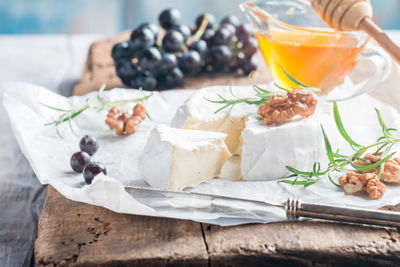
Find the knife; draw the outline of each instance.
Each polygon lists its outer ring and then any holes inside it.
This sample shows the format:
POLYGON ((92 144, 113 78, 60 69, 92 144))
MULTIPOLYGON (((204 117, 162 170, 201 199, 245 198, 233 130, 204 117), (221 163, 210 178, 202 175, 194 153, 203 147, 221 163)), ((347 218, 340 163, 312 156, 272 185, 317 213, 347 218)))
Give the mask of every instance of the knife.
POLYGON ((240 201, 278 207, 284 209, 289 220, 297 220, 301 218, 321 219, 325 220, 363 224, 396 227, 400 227, 400 212, 347 207, 337 206, 333 205, 317 204, 304 202, 298 198, 291 197, 283 203, 276 203, 259 200, 251 200, 243 198, 227 196, 193 192, 177 191, 173 191, 161 189, 129 185, 125 187, 127 191, 137 190, 141 191, 145 191, 149 193, 159 193, 171 197, 188 196, 193 197, 193 196, 201 198, 240 201))

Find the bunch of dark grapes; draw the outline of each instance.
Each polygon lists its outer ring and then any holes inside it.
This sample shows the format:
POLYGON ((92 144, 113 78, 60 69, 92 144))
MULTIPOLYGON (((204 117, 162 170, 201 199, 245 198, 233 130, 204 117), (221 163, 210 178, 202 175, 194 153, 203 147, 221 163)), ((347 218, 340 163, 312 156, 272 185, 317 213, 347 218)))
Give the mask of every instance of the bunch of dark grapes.
POLYGON ((163 37, 159 39, 160 29, 156 24, 145 23, 133 30, 130 40, 116 44, 112 50, 112 57, 115 63, 117 74, 125 85, 135 88, 142 88, 146 90, 169 89, 183 85, 184 76, 193 76, 203 72, 240 72, 247 75, 258 67, 254 55, 257 50, 257 40, 253 37, 249 24, 241 24, 239 19, 232 15, 225 17, 217 26, 214 16, 210 14, 202 14, 195 21, 196 25, 191 27, 181 24, 181 13, 175 9, 166 9, 159 16, 159 24, 166 31, 163 37))

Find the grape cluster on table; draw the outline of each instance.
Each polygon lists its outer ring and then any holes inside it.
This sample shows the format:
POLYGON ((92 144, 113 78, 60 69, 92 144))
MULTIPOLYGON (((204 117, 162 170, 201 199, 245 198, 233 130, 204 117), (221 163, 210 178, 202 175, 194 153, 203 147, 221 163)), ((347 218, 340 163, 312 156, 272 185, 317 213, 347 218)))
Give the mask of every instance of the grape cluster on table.
POLYGON ((185 76, 192 76, 204 72, 240 72, 246 76, 258 67, 254 55, 257 50, 258 45, 248 24, 242 24, 238 18, 233 15, 226 16, 217 26, 214 16, 210 14, 202 14, 195 20, 195 26, 189 27, 181 23, 181 15, 177 9, 166 9, 159 16, 159 24, 164 29, 162 38, 158 38, 161 33, 157 25, 145 22, 131 32, 130 40, 115 44, 112 50, 112 57, 115 63, 117 74, 125 85, 135 88, 141 88, 145 90, 158 90, 175 88, 183 85, 185 76), (207 23, 206 28, 202 31, 201 23, 207 23))
POLYGON ((91 161, 91 157, 96 153, 99 147, 96 139, 91 136, 85 135, 80 141, 79 146, 81 151, 76 152, 71 156, 70 161, 71 168, 78 173, 82 173, 86 183, 91 184, 95 176, 102 172, 103 174, 107 175, 107 171, 105 167, 101 162, 91 161))

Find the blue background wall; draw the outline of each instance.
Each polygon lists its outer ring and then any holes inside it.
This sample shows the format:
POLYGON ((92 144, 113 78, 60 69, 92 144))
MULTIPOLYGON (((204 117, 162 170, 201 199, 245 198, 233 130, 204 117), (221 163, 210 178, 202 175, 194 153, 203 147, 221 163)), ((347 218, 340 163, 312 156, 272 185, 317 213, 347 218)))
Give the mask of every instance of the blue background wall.
MULTIPOLYGON (((131 28, 144 21, 156 22, 160 11, 169 7, 176 7, 181 11, 185 24, 191 25, 197 15, 203 12, 211 12, 219 19, 230 13, 243 17, 237 5, 244 0, 0 0, 0 34, 48 33, 91 33, 114 34, 124 29, 131 28)), ((383 27, 387 29, 400 29, 400 0, 372 0, 375 13, 374 20, 383 27)))

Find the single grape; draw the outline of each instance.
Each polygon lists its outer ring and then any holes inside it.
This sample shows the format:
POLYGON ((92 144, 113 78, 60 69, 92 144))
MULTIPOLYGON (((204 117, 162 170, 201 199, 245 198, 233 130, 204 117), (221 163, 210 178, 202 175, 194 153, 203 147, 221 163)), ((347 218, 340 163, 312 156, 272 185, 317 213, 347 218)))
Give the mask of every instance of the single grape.
POLYGON ((239 26, 238 26, 236 31, 236 35, 239 41, 244 42, 252 36, 252 32, 251 27, 249 24, 243 24, 239 26))
POLYGON ((170 73, 177 65, 177 59, 175 55, 171 53, 163 53, 162 56, 161 61, 158 67, 158 71, 159 73, 164 75, 170 73))
POLYGON ((212 39, 215 34, 215 31, 212 29, 206 29, 201 38, 202 40, 206 41, 207 44, 210 44, 212 39))
POLYGON ((222 24, 220 27, 220 29, 225 28, 229 30, 231 32, 232 36, 236 34, 236 27, 231 24, 222 24))
POLYGON ((130 39, 131 39, 131 45, 130 43, 131 48, 135 51, 138 51, 145 48, 153 46, 155 42, 155 36, 153 32, 150 28, 146 27, 142 27, 144 28, 139 28, 132 32, 130 39))
POLYGON ((159 64, 161 60, 161 55, 158 49, 154 47, 150 47, 148 48, 147 48, 140 53, 138 64, 143 70, 154 70, 159 64))
POLYGON ((197 27, 193 25, 189 27, 190 31, 191 31, 191 35, 194 35, 197 31, 197 27))
POLYGON ((243 43, 243 46, 241 50, 242 50, 244 54, 248 57, 250 57, 257 51, 258 47, 258 43, 255 37, 250 37, 247 41, 243 43))
POLYGON ((139 25, 137 29, 142 28, 146 28, 150 29, 153 33, 155 37, 155 41, 157 40, 158 32, 159 34, 159 29, 158 25, 151 23, 143 23, 139 25))
POLYGON ((163 39, 162 44, 163 47, 166 52, 180 52, 182 49, 184 45, 184 38, 181 33, 175 30, 171 30, 166 33, 163 39))
POLYGON ((175 26, 177 26, 181 24, 181 16, 180 12, 176 9, 165 9, 159 16, 159 22, 162 27, 166 30, 169 30, 175 26))
POLYGON ((212 65, 215 70, 219 70, 223 69, 227 66, 228 66, 232 58, 232 53, 228 46, 224 45, 218 45, 213 47, 211 51, 212 61, 212 65))
POLYGON ((88 153, 80 151, 75 153, 71 156, 70 163, 70 164, 72 168, 75 172, 82 173, 82 172, 87 164, 89 163, 91 159, 88 153))
POLYGON ((197 17, 195 24, 196 24, 197 28, 199 28, 205 16, 207 16, 207 29, 212 29, 215 24, 216 21, 214 16, 213 15, 208 13, 204 13, 197 17))
POLYGON ((143 23, 139 25, 138 28, 138 29, 141 28, 149 28, 156 36, 159 32, 159 28, 156 24, 150 23, 143 23))
POLYGON ((188 74, 193 74, 199 72, 201 68, 201 59, 200 55, 197 51, 191 50, 189 50, 189 51, 183 54, 182 55, 178 62, 179 62, 179 67, 182 71, 183 73, 188 74))
POLYGON ((121 42, 114 45, 112 49, 111 55, 115 62, 121 59, 129 59, 133 57, 134 51, 133 53, 132 48, 130 45, 130 41, 124 41, 126 42, 121 42))
POLYGON ((244 58, 241 63, 241 68, 243 71, 245 75, 247 75, 249 74, 253 71, 257 69, 257 61, 255 57, 254 56, 249 58, 244 58))
POLYGON ((131 84, 130 84, 132 87, 137 89, 142 88, 143 90, 147 90, 151 91, 155 90, 157 85, 157 81, 155 77, 148 71, 138 71, 137 73, 131 81, 131 84))
POLYGON ((226 24, 230 24, 234 26, 234 27, 238 27, 240 24, 240 20, 234 15, 230 15, 222 19, 221 23, 220 23, 221 25, 226 24))
POLYGON ((225 28, 219 28, 215 33, 215 34, 212 39, 212 43, 215 45, 227 45, 231 42, 233 35, 231 31, 229 29, 225 28))
POLYGON ((94 155, 97 151, 99 147, 96 138, 88 135, 86 135, 82 137, 79 144, 80 150, 85 152, 89 154, 90 156, 94 155))
POLYGON ((185 25, 181 24, 181 25, 173 27, 173 29, 181 33, 183 37, 185 42, 186 42, 186 41, 191 35, 191 31, 189 27, 185 25))
POLYGON ((199 41, 192 42, 188 47, 189 50, 193 50, 198 52, 202 60, 205 61, 208 53, 208 48, 207 43, 203 40, 197 40, 199 41))
POLYGON ((174 68, 172 72, 166 75, 164 81, 164 86, 169 89, 172 88, 174 88, 182 85, 183 83, 183 78, 184 76, 182 72, 178 67, 174 68))
POLYGON ((116 62, 116 72, 118 76, 122 81, 125 85, 129 86, 130 84, 131 79, 134 77, 137 71, 137 68, 135 64, 133 64, 131 60, 126 60, 128 59, 121 60, 120 58, 120 60, 116 62))
POLYGON ((102 163, 98 162, 91 162, 87 164, 83 171, 83 175, 85 180, 87 184, 91 184, 95 176, 101 173, 101 172, 106 175, 107 175, 107 172, 105 167, 102 163))

